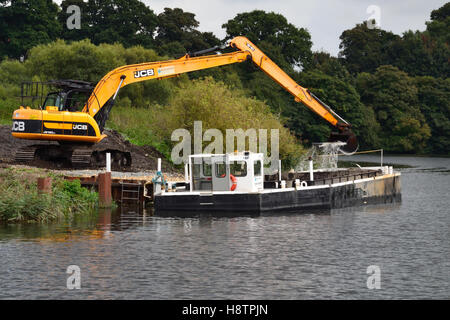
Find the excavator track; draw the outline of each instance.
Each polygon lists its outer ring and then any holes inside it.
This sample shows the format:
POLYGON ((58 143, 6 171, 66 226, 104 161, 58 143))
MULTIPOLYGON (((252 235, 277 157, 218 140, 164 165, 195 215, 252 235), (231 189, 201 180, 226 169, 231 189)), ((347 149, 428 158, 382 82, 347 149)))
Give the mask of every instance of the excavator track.
POLYGON ((72 166, 77 167, 90 167, 91 165, 92 150, 88 149, 75 149, 72 153, 71 160, 72 166))
POLYGON ((131 154, 127 149, 119 150, 121 149, 103 148, 98 145, 91 146, 81 145, 71 145, 43 144, 41 145, 31 145, 18 149, 15 155, 15 162, 27 164, 32 164, 37 162, 41 165, 48 163, 49 167, 71 167, 79 169, 92 169, 106 167, 106 154, 111 153, 112 168, 119 170, 126 169, 131 166, 131 154))
POLYGON ((15 161, 17 162, 21 162, 25 163, 27 162, 31 162, 35 160, 35 155, 37 147, 33 146, 28 146, 30 147, 24 147, 18 150, 17 151, 15 155, 15 161))

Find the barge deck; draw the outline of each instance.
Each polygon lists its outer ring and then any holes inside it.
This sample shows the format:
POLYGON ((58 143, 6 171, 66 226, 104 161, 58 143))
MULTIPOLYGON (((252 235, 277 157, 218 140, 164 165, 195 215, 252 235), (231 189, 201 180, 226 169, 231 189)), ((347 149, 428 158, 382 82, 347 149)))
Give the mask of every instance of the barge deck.
MULTIPOLYGON (((183 191, 168 192, 164 191, 154 196, 155 214, 163 215, 170 214, 182 215, 223 213, 232 214, 263 214, 279 212, 304 212, 316 209, 332 209, 373 204, 401 202, 401 173, 393 171, 392 167, 377 167, 325 170, 314 171, 314 178, 310 180, 308 172, 293 173, 283 176, 288 180, 276 179, 277 175, 264 177, 264 186, 259 188, 249 185, 239 188, 241 181, 236 177, 238 188, 232 192, 227 186, 221 190, 214 189, 214 182, 218 176, 214 171, 220 169, 213 160, 211 172, 212 180, 205 176, 202 171, 194 172, 194 177, 190 177, 192 189, 183 191), (209 185, 205 186, 210 180, 209 185)), ((251 155, 246 158, 246 176, 251 176, 247 181, 257 181, 251 155)), ((227 178, 231 173, 227 171, 227 178)), ((231 159, 231 163, 237 160, 231 159)), ((200 169, 205 167, 201 164, 200 169)))

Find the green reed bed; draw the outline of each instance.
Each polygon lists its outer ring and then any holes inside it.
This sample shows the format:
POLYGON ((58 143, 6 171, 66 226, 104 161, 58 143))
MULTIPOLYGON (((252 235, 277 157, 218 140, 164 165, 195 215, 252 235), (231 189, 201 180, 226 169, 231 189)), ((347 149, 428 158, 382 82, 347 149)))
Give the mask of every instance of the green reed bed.
POLYGON ((63 218, 72 218, 78 215, 86 215, 95 214, 98 206, 98 196, 97 192, 82 187, 79 180, 70 181, 66 180, 61 176, 49 171, 35 168, 23 168, 10 167, 6 168, 0 168, 0 222, 46 222, 63 218), (37 181, 39 177, 52 177, 52 194, 38 193, 37 181))

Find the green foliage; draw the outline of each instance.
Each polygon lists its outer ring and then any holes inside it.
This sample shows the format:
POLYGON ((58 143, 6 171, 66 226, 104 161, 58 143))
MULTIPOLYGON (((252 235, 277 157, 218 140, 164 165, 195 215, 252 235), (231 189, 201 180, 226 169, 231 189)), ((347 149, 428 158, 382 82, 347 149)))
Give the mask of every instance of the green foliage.
MULTIPOLYGON (((246 36, 301 85, 308 88, 352 124, 362 148, 384 148, 393 152, 420 152, 449 154, 449 79, 450 2, 432 12, 425 31, 407 31, 401 36, 379 29, 368 29, 364 22, 342 33, 340 58, 334 57, 324 52, 311 53, 311 39, 307 30, 290 24, 283 15, 257 10, 238 14, 224 24, 227 39, 240 35, 246 36)), ((27 53, 24 62, 6 59, 0 62, 0 123, 11 123, 11 113, 19 106, 20 82, 29 80, 74 79, 96 82, 110 71, 119 66, 150 61, 160 61, 217 45, 222 42, 211 33, 198 31, 199 24, 194 14, 178 8, 167 8, 157 16, 141 1, 110 0, 104 1, 63 0, 60 8, 48 0, 26 1, 0 2, 0 61, 4 56, 18 57, 27 53), (82 8, 81 30, 68 30, 65 26, 68 15, 65 10, 72 3, 82 8), (59 36, 65 40, 54 40, 59 36)), ((219 127, 215 114, 220 114, 229 128, 250 125, 265 125, 286 126, 284 140, 290 146, 296 145, 289 130, 305 144, 326 140, 332 127, 302 104, 296 103, 290 95, 252 63, 246 62, 191 73, 172 79, 137 83, 122 89, 107 125, 126 135, 134 143, 141 145, 150 144, 168 156, 173 145, 168 134, 170 128, 189 128, 193 120, 202 120, 210 127, 219 127), (260 117, 265 120, 261 123, 253 119, 260 117), (193 83, 188 79, 204 79, 193 83)), ((288 159, 294 152, 294 147, 282 153, 288 159)))
POLYGON ((137 0, 88 0, 87 2, 80 0, 64 0, 61 4, 61 10, 58 16, 59 23, 64 27, 61 35, 64 40, 76 40, 89 39, 95 44, 107 43, 112 44, 118 42, 127 47, 139 45, 149 48, 154 47, 154 42, 153 35, 156 30, 157 22, 157 17, 152 10, 141 1, 137 0), (72 13, 68 14, 66 9, 71 5, 76 5, 80 7, 81 11, 81 29, 76 29, 70 30, 65 27, 67 20, 72 13))
POLYGON ((430 16, 431 20, 436 21, 447 21, 450 16, 450 2, 448 2, 440 8, 432 11, 430 16))
POLYGON ((387 151, 408 152, 412 153, 415 152, 419 153, 423 152, 430 135, 430 130, 420 109, 418 98, 418 91, 413 78, 409 77, 407 74, 392 66, 380 66, 373 75, 364 73, 358 75, 356 82, 358 91, 360 92, 363 103, 372 108, 378 121, 383 129, 381 133, 382 145, 387 151))
MULTIPOLYGON (((324 74, 316 71, 300 73, 295 79, 307 87, 324 102, 334 108, 334 111, 343 116, 346 120, 352 124, 353 130, 358 137, 361 148, 370 148, 379 146, 379 142, 378 137, 380 129, 375 118, 373 111, 368 107, 361 103, 359 94, 353 86, 342 80, 324 74)), ((288 118, 296 121, 300 124, 299 131, 303 131, 303 136, 312 142, 327 141, 330 130, 330 126, 325 124, 324 120, 318 116, 314 114, 303 105, 297 104, 303 110, 297 114, 293 113, 288 118), (306 113, 312 114, 310 117, 306 113)))
POLYGON ((211 32, 201 32, 195 29, 199 26, 199 22, 195 18, 195 14, 186 12, 179 8, 164 8, 164 11, 158 15, 158 24, 156 40, 159 46, 159 52, 163 54, 167 54, 171 56, 180 56, 187 52, 196 51, 215 46, 220 44, 220 40, 215 37, 211 32))
MULTIPOLYGON (((168 58, 159 56, 151 49, 146 49, 140 46, 125 48, 120 44, 102 44, 98 46, 92 44, 89 40, 85 40, 69 43, 59 39, 58 41, 44 45, 37 46, 31 50, 29 59, 25 62, 24 67, 32 75, 37 75, 41 80, 62 79, 73 79, 89 81, 96 83, 110 71, 120 66, 145 62, 165 60, 168 58)), ((178 80, 169 80, 162 81, 149 81, 131 85, 122 89, 119 96, 126 105, 142 106, 143 107, 148 106, 152 103, 166 103, 171 92, 171 88, 178 80)))
POLYGON ((110 116, 109 127, 120 132, 132 143, 140 146, 149 145, 154 147, 168 159, 170 159, 170 155, 171 149, 168 141, 155 133, 155 127, 160 126, 156 122, 160 113, 164 112, 164 108, 158 105, 153 105, 148 108, 140 108, 124 106, 120 104, 114 108, 110 116))
POLYGON ((24 0, 20 1, 11 1, 10 6, 0 6, 0 59, 5 56, 12 58, 18 58, 26 55, 27 51, 38 44, 48 42, 56 39, 61 31, 61 25, 57 23, 56 18, 58 11, 58 6, 51 0, 24 0))
POLYGON ((426 22, 427 27, 426 31, 406 31, 402 37, 377 28, 369 29, 365 23, 357 24, 354 28, 344 31, 341 36, 340 53, 347 68, 353 75, 362 72, 373 73, 380 65, 393 65, 413 76, 421 76, 430 75, 436 77, 447 77, 450 73, 450 65, 448 59, 450 52, 448 44, 450 40, 450 25, 449 3, 431 13, 431 21, 426 22))
MULTIPOLYGON (((118 108, 111 113, 111 121, 114 127, 124 132, 132 141, 152 145, 168 156, 170 151, 177 142, 171 141, 171 134, 176 129, 183 128, 189 130, 193 136, 194 121, 202 121, 204 131, 210 128, 219 129, 225 137, 226 129, 236 129, 241 128, 245 130, 251 128, 260 129, 278 129, 280 140, 280 158, 289 166, 293 166, 304 151, 294 137, 283 125, 282 121, 270 112, 270 108, 262 102, 245 96, 242 92, 235 89, 232 90, 222 82, 217 82, 209 78, 182 83, 171 97, 168 105, 163 107, 157 106, 151 109, 134 109, 132 113, 128 109, 118 108), (146 119, 145 125, 142 124, 142 119, 146 119)), ((205 146, 210 142, 205 142, 205 146)))
POLYGON ((311 38, 309 32, 303 28, 299 28, 288 22, 286 18, 280 14, 272 12, 268 13, 261 10, 253 10, 255 11, 237 14, 234 18, 221 26, 226 30, 227 35, 226 39, 230 39, 236 36, 243 35, 256 44, 269 56, 278 64, 282 64, 281 60, 276 58, 270 51, 264 51, 265 47, 261 43, 262 41, 280 49, 282 56, 289 64, 301 67, 307 66, 311 58, 311 38))
POLYGON ((329 76, 334 77, 347 82, 353 85, 353 78, 350 74, 347 69, 339 59, 330 55, 329 53, 325 52, 314 52, 312 62, 310 66, 307 71, 311 71, 315 70, 320 71, 329 76))
POLYGON ((434 153, 450 155, 450 79, 448 78, 444 80, 439 78, 425 77, 415 77, 415 83, 418 89, 418 97, 421 111, 425 117, 428 125, 430 126, 431 132, 431 136, 425 151, 429 153, 434 153))
POLYGON ((287 166, 294 166, 303 152, 301 147, 289 130, 284 127, 281 119, 273 114, 268 106, 261 101, 247 97, 237 90, 232 90, 223 83, 215 81, 211 78, 201 79, 184 84, 172 98, 169 105, 161 116, 159 134, 168 140, 172 131, 178 128, 188 129, 192 134, 194 121, 202 121, 204 130, 215 128, 221 131, 225 138, 226 129, 236 129, 240 128, 244 130, 252 128, 257 129, 278 129, 280 140, 280 157, 287 166))
POLYGON ((79 215, 94 214, 97 206, 98 198, 97 193, 82 187, 79 180, 71 181, 66 181, 62 177, 55 175, 51 175, 53 180, 52 194, 39 194, 37 188, 37 177, 49 175, 38 169, 24 169, 8 168, 0 171, 0 222, 45 222, 65 217, 68 218, 79 215))
POLYGON ((29 79, 29 76, 25 66, 17 60, 3 60, 0 64, 0 79, 3 79, 0 88, 0 121, 3 123, 10 123, 12 114, 13 111, 18 108, 20 101, 18 98, 20 94, 20 83, 29 79))
POLYGON ((366 22, 358 24, 352 29, 344 31, 340 36, 341 42, 340 47, 341 51, 340 54, 344 59, 347 69, 353 74, 361 72, 374 72, 378 66, 385 64, 389 64, 389 60, 392 46, 401 39, 400 37, 392 33, 376 28, 368 29, 366 22))

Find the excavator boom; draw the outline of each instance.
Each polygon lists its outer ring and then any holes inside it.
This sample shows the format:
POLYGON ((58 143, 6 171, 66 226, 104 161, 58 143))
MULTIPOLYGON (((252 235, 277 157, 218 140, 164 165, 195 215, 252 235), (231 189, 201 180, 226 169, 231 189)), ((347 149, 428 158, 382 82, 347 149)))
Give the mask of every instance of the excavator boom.
MULTIPOLYGON (((231 40, 228 45, 238 50, 231 53, 192 57, 188 55, 176 60, 145 63, 120 67, 107 74, 97 85, 84 110, 94 117, 103 110, 105 117, 101 114, 97 116, 102 128, 109 112, 109 108, 102 109, 121 87, 132 83, 154 79, 162 79, 176 76, 185 73, 229 64, 238 63, 250 60, 283 88, 294 96, 295 101, 301 102, 321 117, 337 128, 339 132, 332 134, 329 141, 343 141, 347 143, 343 148, 346 152, 354 152, 358 146, 356 137, 350 129, 351 125, 336 113, 328 106, 307 89, 298 84, 276 64, 251 42, 246 37, 238 36, 231 40)), ((196 53, 201 54, 211 51, 207 49, 196 53)))
POLYGON ((133 83, 155 79, 161 80, 162 79, 174 77, 184 73, 235 63, 242 62, 248 59, 249 53, 243 51, 237 52, 190 58, 188 54, 179 59, 166 61, 152 62, 124 66, 113 70, 106 75, 99 81, 94 90, 86 105, 87 111, 91 116, 95 116, 102 108, 114 95, 120 88, 133 83), (124 79, 123 83, 120 79, 124 79))

